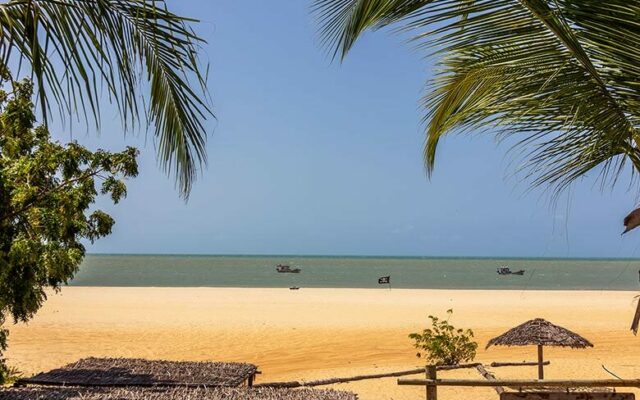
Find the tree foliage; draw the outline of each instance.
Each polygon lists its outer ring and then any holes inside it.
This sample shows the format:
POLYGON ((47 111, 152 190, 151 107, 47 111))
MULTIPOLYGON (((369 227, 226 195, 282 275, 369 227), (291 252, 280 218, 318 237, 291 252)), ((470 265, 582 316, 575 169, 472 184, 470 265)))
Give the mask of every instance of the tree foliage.
MULTIPOLYGON (((421 333, 413 333, 408 336, 415 341, 414 347, 425 352, 424 354, 418 352, 418 356, 423 356, 432 365, 456 365, 462 362, 471 361, 475 358, 476 352, 478 345, 473 339, 474 335, 472 329, 457 329, 446 320, 442 320, 436 316, 428 315, 431 322, 431 328, 424 329, 421 333)), ((446 312, 450 317, 454 312, 450 309, 446 312)))
POLYGON ((86 122, 94 121, 99 127, 101 102, 103 92, 115 104, 122 118, 125 129, 142 120, 145 130, 150 124, 155 131, 159 161, 168 173, 175 174, 182 195, 187 196, 201 164, 206 162, 205 138, 206 134, 204 123, 211 114, 206 86, 207 71, 198 60, 198 52, 203 41, 190 26, 198 20, 183 17, 169 11, 164 0, 11 0, 0 4, 0 66, 13 69, 18 77, 23 72, 17 66, 30 70, 36 85, 40 109, 46 125, 52 106, 56 106, 62 115, 72 120, 84 117, 86 122))
POLYGON ((431 173, 436 159, 436 149, 441 137, 448 132, 490 132, 503 136, 513 135, 524 161, 521 168, 535 185, 547 184, 559 191, 595 168, 603 184, 614 183, 630 160, 634 171, 640 170, 640 89, 637 77, 640 73, 640 30, 637 19, 640 14, 640 4, 632 1, 564 0, 315 0, 315 11, 319 19, 324 42, 337 56, 344 57, 364 31, 391 25, 413 32, 418 48, 427 50, 436 60, 436 75, 428 84, 423 102, 427 137, 424 153, 426 169, 431 173))
MULTIPOLYGON (((46 289, 57 290, 74 276, 85 254, 84 240, 93 241, 110 233, 115 221, 105 212, 92 207, 98 195, 109 195, 115 204, 127 195, 123 179, 137 176, 137 150, 131 147, 117 154, 101 150, 93 152, 74 142, 65 145, 51 140, 48 129, 44 126, 35 126, 34 104, 32 103, 33 85, 29 80, 11 84, 11 92, 0 91, 0 326, 10 316, 16 322, 29 320, 46 300, 46 289)), ((0 361, 2 350, 6 349, 7 330, 0 329, 0 361)), ((9 370, 0 362, 0 367, 8 374, 9 370)))
POLYGON ((7 364, 0 359, 0 385, 10 385, 14 383, 18 380, 22 378, 23 376, 22 372, 15 367, 6 365, 7 364))

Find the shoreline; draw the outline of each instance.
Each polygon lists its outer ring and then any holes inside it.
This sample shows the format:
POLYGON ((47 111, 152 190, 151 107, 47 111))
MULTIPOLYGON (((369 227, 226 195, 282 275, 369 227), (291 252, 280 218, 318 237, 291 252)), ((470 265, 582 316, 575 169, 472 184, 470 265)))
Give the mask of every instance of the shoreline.
MULTIPOLYGON (((552 363, 545 371, 549 377, 607 378, 601 364, 623 377, 640 376, 640 338, 633 336, 629 329, 635 306, 636 291, 455 290, 445 289, 384 289, 304 288, 298 291, 279 288, 248 288, 90 287, 68 286, 52 296, 29 324, 10 325, 8 361, 28 374, 51 369, 87 356, 140 357, 149 359, 243 361, 256 363, 263 372, 257 382, 315 379, 394 371, 420 367, 425 361, 417 359, 408 334, 426 328, 428 314, 444 316, 450 307, 455 311, 450 321, 455 327, 472 329, 479 344, 477 362, 535 360, 535 348, 529 347, 483 349, 488 340, 529 319, 540 317, 579 333, 594 343, 594 349, 578 350, 547 348, 544 355, 552 363)), ((411 399, 425 389, 397 387, 393 378, 334 385, 338 388, 356 391, 364 399, 411 399)), ((515 367, 496 370, 500 377, 534 377, 535 368, 515 367)), ((478 378, 476 371, 447 372, 446 377, 478 378)), ((493 398, 496 394, 479 388, 475 394, 481 399, 493 398)))

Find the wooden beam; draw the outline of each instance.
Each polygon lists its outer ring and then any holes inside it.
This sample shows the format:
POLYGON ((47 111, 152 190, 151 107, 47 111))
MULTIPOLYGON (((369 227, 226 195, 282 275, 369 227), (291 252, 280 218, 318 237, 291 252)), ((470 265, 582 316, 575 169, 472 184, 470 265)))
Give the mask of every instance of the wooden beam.
MULTIPOLYGON (((413 375, 425 373, 425 368, 415 369, 377 374, 362 375, 338 378, 330 378, 312 381, 300 381, 278 382, 268 382, 256 384, 253 387, 266 387, 289 388, 327 385, 337 383, 343 383, 353 381, 384 378, 389 377, 395 377, 409 375, 413 375)), ((437 371, 444 370, 450 370, 468 368, 474 368, 481 363, 472 363, 468 364, 464 364, 443 366, 436 366, 437 371)))
MULTIPOLYGON (((537 366, 540 364, 537 362, 530 362, 525 361, 521 362, 493 362, 489 365, 492 367, 498 367, 517 366, 537 366)), ((545 361, 544 360, 543 365, 549 365, 551 361, 545 361)))
POLYGON ((428 385, 445 386, 466 386, 489 387, 499 386, 518 387, 640 387, 640 379, 621 380, 617 379, 593 380, 533 380, 511 379, 496 379, 495 381, 477 380, 453 379, 439 379, 435 380, 419 379, 408 379, 398 379, 398 385, 413 385, 424 386, 428 385))
MULTIPOLYGON (((485 369, 482 365, 480 365, 476 367, 478 371, 483 377, 489 381, 495 381, 496 377, 491 373, 485 369)), ((504 392, 504 388, 500 386, 494 386, 494 388, 498 394, 502 394, 504 392)))
POLYGON ((474 368, 478 365, 482 365, 482 363, 471 363, 467 364, 447 365, 440 365, 436 366, 437 371, 446 370, 462 369, 467 368, 474 368))

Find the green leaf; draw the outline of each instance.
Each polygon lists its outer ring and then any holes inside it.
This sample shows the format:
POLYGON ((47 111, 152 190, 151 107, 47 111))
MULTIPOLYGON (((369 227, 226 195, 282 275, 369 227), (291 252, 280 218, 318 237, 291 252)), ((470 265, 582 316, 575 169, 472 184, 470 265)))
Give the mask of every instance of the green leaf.
POLYGON ((125 129, 133 128, 138 124, 151 127, 155 132, 159 160, 163 170, 176 177, 180 193, 187 198, 200 166, 206 163, 206 119, 212 115, 208 102, 205 71, 198 60, 198 52, 203 40, 195 34, 190 25, 198 21, 174 14, 168 10, 163 0, 12 0, 0 5, 0 27, 3 40, 0 46, 0 70, 5 71, 7 66, 24 65, 29 66, 36 82, 41 111, 47 123, 52 106, 57 106, 61 116, 73 119, 79 114, 99 128, 101 93, 105 92, 118 109, 125 129), (147 96, 139 95, 146 90, 147 96))
POLYGON ((499 139, 513 136, 513 150, 524 160, 519 170, 535 185, 550 185, 558 192, 593 170, 604 184, 614 184, 629 161, 634 172, 639 170, 640 85, 636 78, 640 70, 640 31, 637 17, 640 13, 640 5, 622 0, 603 2, 592 0, 440 0, 426 1, 316 0, 314 9, 319 18, 323 43, 344 57, 364 31, 394 24, 401 30, 412 32, 418 49, 427 51, 435 59, 437 75, 428 82, 423 102, 426 139, 424 154, 426 171, 432 174, 441 137, 449 133, 492 133, 499 139))

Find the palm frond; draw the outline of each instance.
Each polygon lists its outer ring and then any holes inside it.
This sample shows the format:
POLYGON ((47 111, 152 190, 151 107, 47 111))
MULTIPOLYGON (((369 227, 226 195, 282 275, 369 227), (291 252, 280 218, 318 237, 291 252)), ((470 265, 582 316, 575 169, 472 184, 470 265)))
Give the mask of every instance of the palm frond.
POLYGON ((56 105, 63 115, 81 114, 87 122, 93 121, 99 129, 101 95, 104 90, 120 112, 125 130, 142 120, 154 126, 160 164, 168 174, 175 174, 181 195, 188 196, 199 166, 206 162, 205 142, 206 134, 204 123, 211 114, 205 84, 206 78, 197 56, 199 46, 204 42, 189 27, 195 20, 179 16, 169 11, 163 0, 13 0, 0 5, 0 62, 6 67, 28 65, 38 87, 38 96, 45 123, 50 117, 52 105, 56 105), (140 96, 140 90, 149 90, 148 96, 140 96))
POLYGON ((429 83, 424 99, 426 132, 425 165, 429 174, 433 171, 437 146, 442 135, 452 132, 491 132, 500 136, 519 135, 518 147, 526 159, 525 168, 534 185, 549 184, 559 190, 596 168, 603 182, 615 182, 628 160, 640 171, 638 119, 640 115, 637 77, 640 63, 640 25, 637 21, 640 6, 620 0, 603 4, 595 0, 462 0, 396 1, 393 5, 367 0, 337 1, 319 0, 315 4, 321 11, 321 33, 329 44, 345 55, 363 31, 395 23, 402 29, 413 31, 418 48, 428 50, 437 60, 437 73, 429 83))
POLYGON ((322 45, 333 48, 333 57, 339 56, 343 59, 361 34, 368 29, 384 26, 403 18, 424 6, 434 1, 432 0, 371 0, 367 1, 359 0, 316 0, 312 7, 313 12, 317 15, 321 28, 322 45))

